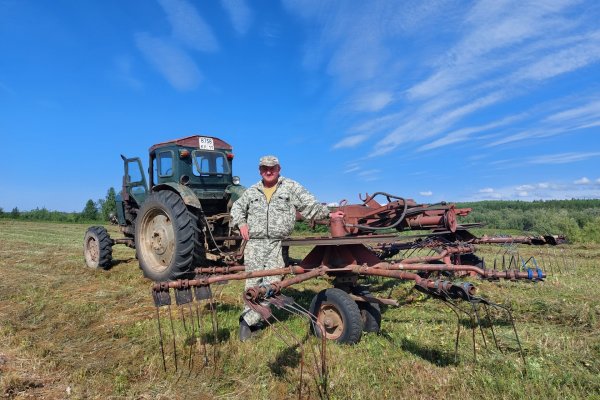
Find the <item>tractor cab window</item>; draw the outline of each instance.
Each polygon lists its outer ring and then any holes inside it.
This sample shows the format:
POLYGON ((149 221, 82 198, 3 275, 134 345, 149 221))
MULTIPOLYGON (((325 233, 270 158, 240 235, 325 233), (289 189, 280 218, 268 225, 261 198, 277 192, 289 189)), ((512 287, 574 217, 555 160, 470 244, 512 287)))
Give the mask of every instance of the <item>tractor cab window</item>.
POLYGON ((136 159, 132 159, 127 162, 127 182, 130 183, 138 183, 143 181, 141 167, 138 160, 136 159))
POLYGON ((159 177, 165 177, 173 175, 173 151, 166 151, 158 153, 158 173, 159 177))
POLYGON ((196 176, 203 176, 216 175, 229 174, 230 170, 225 153, 214 151, 197 150, 193 152, 194 163, 193 174, 196 176))
POLYGON ((145 196, 147 191, 146 184, 145 175, 144 175, 141 162, 139 158, 135 158, 127 159, 124 158, 125 164, 125 172, 127 188, 127 191, 136 198, 136 200, 142 201, 145 196))

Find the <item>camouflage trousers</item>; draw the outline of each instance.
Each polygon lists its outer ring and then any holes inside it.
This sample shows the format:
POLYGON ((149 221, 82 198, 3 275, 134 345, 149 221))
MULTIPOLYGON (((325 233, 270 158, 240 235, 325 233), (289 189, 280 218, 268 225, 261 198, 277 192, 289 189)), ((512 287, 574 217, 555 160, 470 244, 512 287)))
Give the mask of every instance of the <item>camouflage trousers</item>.
MULTIPOLYGON (((280 268, 285 266, 282 254, 281 240, 269 239, 250 239, 246 244, 244 251, 245 272, 259 271, 280 268)), ((274 282, 278 282, 282 279, 281 275, 247 279, 245 285, 245 289, 255 286, 264 285, 274 282)), ((257 325, 261 319, 261 315, 246 306, 241 316, 249 326, 257 325)))

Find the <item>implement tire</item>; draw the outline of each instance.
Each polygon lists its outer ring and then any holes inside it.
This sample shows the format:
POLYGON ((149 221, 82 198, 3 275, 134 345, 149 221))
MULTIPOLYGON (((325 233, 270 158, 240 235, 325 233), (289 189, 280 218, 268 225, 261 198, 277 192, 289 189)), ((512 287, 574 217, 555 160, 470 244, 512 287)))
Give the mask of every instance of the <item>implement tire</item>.
POLYGON ((93 226, 88 228, 84 237, 84 255, 87 266, 94 269, 99 268, 107 270, 112 266, 112 248, 113 242, 105 228, 101 226, 93 226))
MULTIPOLYGON (((347 293, 336 287, 320 291, 313 299, 310 306, 310 311, 324 327, 326 339, 335 341, 344 344, 354 344, 360 341, 363 328, 363 323, 358 305, 347 293)), ((321 338, 321 330, 313 323, 311 323, 311 328, 313 332, 317 337, 321 338)))
MULTIPOLYGON (((357 301, 363 323, 363 332, 370 332, 379 333, 381 328, 381 318, 382 320, 380 305, 376 303, 357 301)), ((352 288, 352 293, 358 296, 370 296, 371 294, 367 287, 363 286, 356 286, 352 288)))
POLYGON ((165 190, 150 195, 142 205, 136 219, 135 242, 138 260, 145 276, 157 282, 180 279, 190 277, 193 273, 193 265, 198 233, 195 224, 195 220, 178 194, 165 190))

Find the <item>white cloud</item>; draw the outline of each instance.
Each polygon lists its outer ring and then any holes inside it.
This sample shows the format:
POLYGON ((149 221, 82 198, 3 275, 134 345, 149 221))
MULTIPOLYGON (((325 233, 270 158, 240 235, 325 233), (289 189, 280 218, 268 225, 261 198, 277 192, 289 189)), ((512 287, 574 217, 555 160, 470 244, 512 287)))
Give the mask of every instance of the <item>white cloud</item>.
POLYGON ((136 44, 146 58, 169 82, 172 86, 179 90, 185 91, 195 89, 201 81, 202 77, 201 73, 192 59, 178 46, 170 40, 153 37, 146 33, 137 33, 135 37, 136 44))
POLYGON ((600 152, 590 152, 578 153, 573 152, 569 153, 565 153, 550 155, 538 156, 530 159, 527 163, 534 164, 563 164, 586 160, 591 158, 600 157, 600 152))
POLYGON ((597 180, 596 178, 596 183, 599 184, 600 184, 600 178, 598 178, 597 180))
POLYGON ((483 188, 478 191, 479 193, 483 193, 487 194, 495 192, 493 188, 483 188))
POLYGON ((535 186, 527 184, 525 185, 521 185, 516 187, 516 190, 519 191, 527 191, 531 190, 535 188, 535 186))
POLYGON ((375 112, 381 110, 393 101, 393 94, 389 92, 374 92, 370 93, 364 94, 358 97, 352 102, 352 106, 354 110, 358 111, 375 112))
POLYGON ((423 191, 418 193, 422 196, 428 197, 433 195, 433 192, 431 191, 423 191))
POLYGON ((195 7, 186 0, 157 0, 165 12, 173 30, 173 37, 192 49, 203 51, 214 51, 218 49, 218 43, 210 27, 198 13, 195 7))
POLYGON ((544 122, 558 122, 569 121, 574 119, 578 119, 582 118, 587 119, 591 116, 594 119, 600 116, 600 101, 596 100, 588 103, 577 107, 568 109, 551 115, 545 118, 544 122))
POLYGON ((365 181, 372 181, 379 180, 381 175, 381 171, 378 169, 371 169, 369 170, 364 170, 358 173, 357 176, 358 176, 365 181))
MULTIPOLYGON (((486 154, 500 150, 490 148, 526 140, 538 140, 600 125, 600 114, 592 117, 599 106, 597 97, 588 105, 564 101, 564 110, 535 105, 528 109, 527 100, 517 116, 510 110, 509 101, 519 97, 527 97, 559 75, 577 72, 600 61, 600 33, 592 22, 592 15, 581 16, 581 4, 576 0, 558 0, 550 2, 525 2, 518 0, 485 0, 461 4, 451 1, 422 2, 407 0, 400 8, 394 1, 374 0, 348 7, 342 1, 284 0, 284 7, 306 24, 308 38, 304 51, 304 66, 312 71, 326 72, 334 78, 331 87, 340 98, 340 107, 351 107, 359 113, 352 118, 350 133, 356 133, 337 142, 332 148, 346 149, 355 147, 369 139, 367 155, 373 157, 394 152, 426 151, 459 144, 463 147, 476 147, 473 141, 480 140, 477 151, 486 154), (436 40, 430 40, 433 32, 437 34, 436 40)), ((532 164, 571 162, 540 158, 530 160, 532 164)))
POLYGON ((365 134, 358 134, 360 135, 355 135, 349 136, 340 141, 333 146, 334 149, 342 148, 347 147, 354 147, 363 142, 369 138, 369 135, 365 134))
POLYGON ((493 189, 491 192, 484 189, 480 190, 472 196, 466 200, 505 199, 532 200, 545 199, 543 200, 574 198, 600 198, 600 193, 595 185, 577 183, 580 180, 573 182, 562 182, 558 181, 552 182, 544 182, 528 184, 510 185, 493 189))
POLYGON ((541 59, 532 64, 525 67, 513 74, 512 78, 516 81, 530 80, 537 81, 552 78, 558 75, 573 71, 581 68, 600 60, 600 36, 598 32, 594 32, 581 43, 577 45, 549 54, 541 59))
POLYGON ((349 164, 344 171, 344 173, 350 173, 355 172, 360 170, 360 168, 358 164, 349 164))
POLYGON ((575 180, 573 183, 577 185, 588 185, 591 183, 590 179, 586 177, 582 177, 582 178, 575 180))
POLYGON ((508 124, 514 122, 522 117, 518 115, 504 118, 502 120, 483 125, 463 128, 449 133, 442 137, 428 144, 421 146, 416 150, 419 151, 429 150, 464 141, 469 140, 472 136, 483 133, 508 124))
POLYGON ((131 58, 127 56, 120 56, 115 59, 116 75, 118 79, 126 84, 130 87, 137 90, 141 89, 143 85, 141 81, 134 75, 133 70, 133 62, 131 58))
POLYGON ((222 5, 229 15, 233 26, 235 30, 238 34, 242 35, 246 34, 252 22, 252 13, 247 4, 245 0, 221 0, 222 5))

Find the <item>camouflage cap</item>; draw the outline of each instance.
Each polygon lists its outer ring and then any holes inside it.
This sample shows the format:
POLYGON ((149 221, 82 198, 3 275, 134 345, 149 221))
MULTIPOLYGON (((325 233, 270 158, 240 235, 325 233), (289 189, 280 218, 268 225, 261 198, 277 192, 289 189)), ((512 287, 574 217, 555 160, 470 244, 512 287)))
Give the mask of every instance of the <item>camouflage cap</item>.
POLYGON ((272 155, 267 155, 262 157, 261 156, 259 163, 259 167, 262 166, 273 167, 271 166, 279 165, 279 161, 278 158, 272 155))

